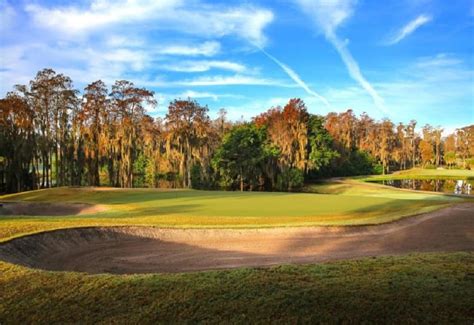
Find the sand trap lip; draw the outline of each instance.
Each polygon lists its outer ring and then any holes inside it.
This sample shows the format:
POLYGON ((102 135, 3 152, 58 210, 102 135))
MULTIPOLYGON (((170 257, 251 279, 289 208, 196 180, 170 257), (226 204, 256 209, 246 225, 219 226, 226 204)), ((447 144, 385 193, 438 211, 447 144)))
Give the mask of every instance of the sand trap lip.
POLYGON ((351 227, 317 227, 295 228, 245 229, 240 230, 228 229, 172 229, 148 227, 98 227, 65 229, 46 232, 13 239, 0 245, 0 259, 8 262, 46 270, 125 274, 131 273, 183 272, 251 266, 264 266, 289 263, 306 263, 371 256, 404 254, 412 252, 461 251, 474 251, 474 204, 468 203, 454 206, 437 211, 379 226, 351 227))
POLYGON ((0 215, 17 215, 40 216, 57 216, 90 214, 100 212, 106 210, 105 206, 89 204, 81 203, 63 203, 41 202, 20 202, 9 201, 5 202, 0 202, 3 204, 0 208, 0 215))

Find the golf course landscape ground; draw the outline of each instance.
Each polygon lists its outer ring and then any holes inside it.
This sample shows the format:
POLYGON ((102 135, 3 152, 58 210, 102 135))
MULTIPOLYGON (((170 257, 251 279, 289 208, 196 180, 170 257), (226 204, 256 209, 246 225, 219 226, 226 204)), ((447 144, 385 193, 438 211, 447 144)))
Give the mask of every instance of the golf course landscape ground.
MULTIPOLYGON (((405 190, 363 182, 358 178, 333 180, 307 186, 304 193, 281 193, 99 188, 57 188, 0 196, 0 229, 0 324, 31 322, 54 323, 139 322, 293 322, 355 322, 369 319, 375 322, 454 322, 473 323, 474 312, 474 198, 405 190)), ((472 179, 474 171, 437 171, 426 173, 419 171, 408 172, 409 177, 454 178, 472 179)))

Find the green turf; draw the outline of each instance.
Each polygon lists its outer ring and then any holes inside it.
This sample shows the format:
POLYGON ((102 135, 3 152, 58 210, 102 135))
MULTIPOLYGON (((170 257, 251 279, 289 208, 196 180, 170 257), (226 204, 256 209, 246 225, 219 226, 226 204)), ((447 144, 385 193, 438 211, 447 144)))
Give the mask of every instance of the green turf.
POLYGON ((427 179, 453 179, 474 180, 474 170, 445 169, 422 169, 417 168, 401 171, 396 172, 392 174, 382 175, 375 175, 367 177, 361 177, 361 179, 368 180, 378 180, 401 179, 420 179, 418 180, 427 179))
POLYGON ((126 276, 104 275, 88 275, 77 273, 39 271, 0 262, 0 324, 36 323, 118 323, 131 324, 154 323, 322 323, 359 323, 369 321, 373 323, 455 323, 473 324, 474 319, 474 254, 464 253, 450 254, 418 254, 405 257, 392 257, 374 258, 306 266, 285 266, 257 269, 245 269, 169 275, 134 275, 126 276))
MULTIPOLYGON (((135 275, 89 275, 77 273, 40 271, 0 262, 0 324, 21 323, 172 323, 194 322, 235 323, 329 323, 360 323, 368 320, 375 323, 472 323, 474 319, 472 304, 474 297, 474 253, 455 253, 451 254, 417 254, 409 256, 374 258, 306 266, 286 266, 179 274, 135 275)), ((144 225, 175 227, 245 227, 378 224, 466 200, 440 194, 418 193, 348 179, 309 186, 304 190, 310 193, 253 193, 136 189, 130 190, 79 188, 64 188, 35 191, 0 197, 0 201, 77 202, 101 204, 107 206, 107 211, 89 215, 52 217, 0 216, 0 241, 30 233, 59 228, 85 226, 144 225)))
POLYGON ((459 198, 436 194, 406 192, 374 184, 367 184, 357 181, 348 180, 311 186, 305 189, 311 193, 226 192, 217 191, 91 188, 57 188, 27 192, 0 197, 1 201, 76 202, 101 204, 106 206, 106 211, 89 215, 52 217, 4 216, 0 217, 0 241, 5 239, 43 230, 82 226, 111 225, 151 225, 169 227, 262 227, 285 226, 326 225, 352 225, 375 224, 387 222, 411 215, 430 211, 454 202, 460 202, 459 198))

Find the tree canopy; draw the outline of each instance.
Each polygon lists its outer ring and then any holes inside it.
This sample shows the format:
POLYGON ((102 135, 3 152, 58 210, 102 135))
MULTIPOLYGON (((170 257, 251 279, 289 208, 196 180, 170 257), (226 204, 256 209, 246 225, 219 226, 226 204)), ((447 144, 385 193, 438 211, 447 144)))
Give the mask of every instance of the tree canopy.
POLYGON ((244 190, 298 190, 305 181, 320 177, 380 173, 417 166, 429 168, 445 164, 450 167, 474 168, 474 125, 458 129, 446 137, 442 136, 443 128, 424 125, 420 134, 416 132, 417 121, 395 124, 388 119, 376 121, 365 113, 357 117, 351 109, 341 113, 332 112, 325 116, 314 114, 300 98, 290 99, 286 105, 273 107, 245 123, 228 121, 225 110, 221 109, 214 120, 210 117, 208 108, 191 99, 176 99, 169 103, 167 114, 156 119, 146 111, 157 104, 153 92, 125 80, 116 81, 110 88, 99 79, 86 86, 82 93, 75 89, 70 78, 51 69, 43 69, 26 85, 17 85, 0 102, 0 183, 2 192, 14 192, 56 186, 78 185, 127 187, 144 186, 149 187, 222 188, 244 190))

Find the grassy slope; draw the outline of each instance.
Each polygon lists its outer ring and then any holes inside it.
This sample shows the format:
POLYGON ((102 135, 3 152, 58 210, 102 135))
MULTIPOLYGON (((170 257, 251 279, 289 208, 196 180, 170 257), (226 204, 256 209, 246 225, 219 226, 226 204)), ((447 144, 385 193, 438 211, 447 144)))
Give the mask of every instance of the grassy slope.
POLYGON ((89 215, 55 217, 5 216, 0 217, 0 241, 29 233, 45 230, 69 227, 105 225, 149 225, 169 227, 258 227, 281 226, 326 225, 354 225, 383 223, 406 216, 429 211, 454 202, 459 202, 460 199, 438 194, 414 193, 351 180, 342 182, 311 186, 308 190, 314 193, 284 193, 201 191, 183 190, 171 191, 148 189, 121 190, 117 189, 69 188, 59 188, 27 192, 0 197, 0 201, 15 200, 50 202, 77 202, 102 204, 108 207, 107 211, 89 215))
POLYGON ((271 322, 294 323, 299 322, 360 322, 366 320, 376 323, 422 322, 435 323, 462 323, 471 324, 474 320, 474 254, 458 253, 454 254, 417 254, 404 257, 388 257, 303 266, 284 266, 262 269, 244 269, 183 274, 126 276, 102 275, 93 276, 76 273, 37 271, 0 262, 0 323, 94 323, 98 322, 115 323, 197 322, 266 323, 271 322))
POLYGON ((416 168, 407 170, 395 172, 396 173, 385 175, 376 175, 363 178, 369 180, 377 180, 400 179, 453 179, 474 180, 474 170, 467 170, 445 169, 420 169, 416 168))

